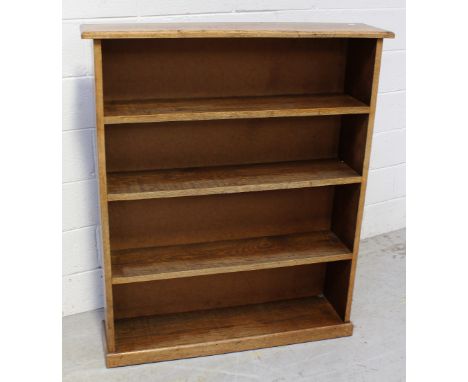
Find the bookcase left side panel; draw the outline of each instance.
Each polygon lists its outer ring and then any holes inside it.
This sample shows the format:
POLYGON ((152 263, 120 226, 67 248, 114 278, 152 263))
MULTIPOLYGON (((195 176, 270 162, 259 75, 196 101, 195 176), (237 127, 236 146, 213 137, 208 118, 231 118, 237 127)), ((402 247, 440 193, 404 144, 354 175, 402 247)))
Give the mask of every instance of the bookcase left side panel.
POLYGON ((103 75, 102 57, 101 40, 94 40, 94 61, 95 83, 96 121, 96 138, 98 173, 100 214, 101 222, 101 233, 104 283, 105 289, 105 325, 107 352, 115 352, 115 338, 112 289, 112 275, 110 245, 107 191, 106 161, 105 140, 104 109, 103 92, 103 75))

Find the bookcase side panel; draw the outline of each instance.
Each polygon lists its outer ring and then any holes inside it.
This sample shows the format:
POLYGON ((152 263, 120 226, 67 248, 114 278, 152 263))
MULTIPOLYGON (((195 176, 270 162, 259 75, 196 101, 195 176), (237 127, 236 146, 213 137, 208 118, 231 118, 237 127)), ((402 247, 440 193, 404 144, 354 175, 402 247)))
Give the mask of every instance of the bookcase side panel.
MULTIPOLYGON (((371 58, 363 62, 364 67, 371 65, 372 68, 370 80, 365 77, 360 79, 364 84, 369 81, 372 86, 356 87, 362 100, 369 96, 370 112, 368 118, 366 141, 365 145, 362 168, 362 180, 360 190, 359 200, 355 224, 355 232, 353 248, 353 257, 349 279, 349 287, 347 293, 347 304, 344 319, 345 323, 350 320, 351 309, 355 275, 361 234, 361 230, 366 191, 372 140, 378 89, 382 53, 383 39, 374 39, 374 42, 370 39, 366 50, 373 53, 367 56, 371 58)), ((365 72, 370 73, 366 69, 365 72)), ((357 92, 355 95, 358 96, 357 92)))
POLYGON ((103 265, 105 292, 105 323, 107 350, 112 353, 115 349, 115 336, 113 306, 111 265, 109 227, 108 218, 107 191, 106 165, 105 142, 105 132, 103 104, 103 80, 102 61, 101 40, 94 40, 94 59, 95 81, 96 124, 96 138, 98 170, 99 194, 99 198, 101 225, 102 249, 103 265))

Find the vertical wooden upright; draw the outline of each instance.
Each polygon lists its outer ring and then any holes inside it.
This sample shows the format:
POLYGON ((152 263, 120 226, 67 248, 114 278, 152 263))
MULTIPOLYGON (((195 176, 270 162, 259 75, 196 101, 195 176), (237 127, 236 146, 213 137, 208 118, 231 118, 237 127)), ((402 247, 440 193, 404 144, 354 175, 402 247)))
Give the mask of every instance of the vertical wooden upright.
POLYGON ((106 365, 112 367, 269 347, 352 335, 351 308, 371 149, 383 39, 394 37, 393 33, 362 24, 250 23, 206 24, 82 25, 82 38, 94 39, 97 150, 105 295, 106 365))
POLYGON ((104 292, 105 298, 105 325, 107 350, 112 353, 115 349, 114 318, 113 313, 112 284, 112 270, 110 252, 107 189, 107 184, 105 140, 104 112, 103 97, 103 82, 102 59, 101 40, 95 39, 93 44, 94 58, 95 84, 96 122, 96 131, 98 174, 99 182, 99 198, 103 262, 103 270, 105 290, 104 292))

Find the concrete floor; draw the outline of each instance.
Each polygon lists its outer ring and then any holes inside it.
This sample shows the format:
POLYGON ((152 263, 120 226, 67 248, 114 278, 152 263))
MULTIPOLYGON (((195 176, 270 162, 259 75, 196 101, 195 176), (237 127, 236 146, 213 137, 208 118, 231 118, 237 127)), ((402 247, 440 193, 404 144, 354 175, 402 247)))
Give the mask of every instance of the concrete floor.
POLYGON ((362 241, 356 281, 352 318, 355 329, 352 337, 221 355, 109 369, 105 369, 101 333, 102 310, 88 312, 63 318, 63 382, 88 381, 133 381, 137 382, 174 381, 259 381, 370 382, 396 382, 405 380, 405 230, 400 230, 362 241))

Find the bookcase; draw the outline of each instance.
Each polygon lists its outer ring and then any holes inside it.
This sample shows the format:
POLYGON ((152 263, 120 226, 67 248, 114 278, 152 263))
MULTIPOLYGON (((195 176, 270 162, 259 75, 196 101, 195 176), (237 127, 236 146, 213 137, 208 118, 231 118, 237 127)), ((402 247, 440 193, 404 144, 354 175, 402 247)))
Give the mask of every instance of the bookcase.
POLYGON ((93 39, 94 48, 97 143, 105 296, 105 326, 106 362, 108 367, 208 355, 346 336, 353 334, 350 313, 366 186, 383 39, 394 37, 393 33, 362 24, 270 23, 188 23, 184 24, 160 24, 82 25, 82 38, 93 39))

